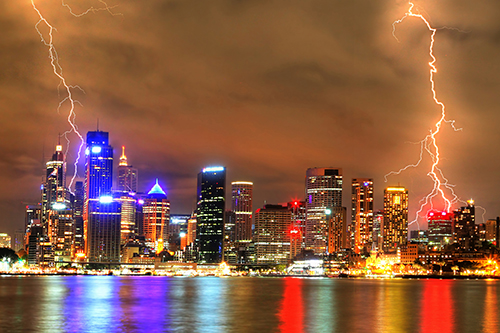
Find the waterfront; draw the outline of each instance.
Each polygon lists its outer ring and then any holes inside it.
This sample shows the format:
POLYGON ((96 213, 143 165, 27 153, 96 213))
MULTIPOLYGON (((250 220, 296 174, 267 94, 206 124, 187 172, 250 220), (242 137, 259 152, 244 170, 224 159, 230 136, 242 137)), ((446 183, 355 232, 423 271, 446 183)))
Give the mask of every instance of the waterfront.
POLYGON ((499 310, 500 282, 496 280, 385 280, 308 278, 219 278, 215 277, 195 278, 88 276, 57 276, 19 277, 5 276, 0 279, 1 332, 290 332, 499 332, 499 310))

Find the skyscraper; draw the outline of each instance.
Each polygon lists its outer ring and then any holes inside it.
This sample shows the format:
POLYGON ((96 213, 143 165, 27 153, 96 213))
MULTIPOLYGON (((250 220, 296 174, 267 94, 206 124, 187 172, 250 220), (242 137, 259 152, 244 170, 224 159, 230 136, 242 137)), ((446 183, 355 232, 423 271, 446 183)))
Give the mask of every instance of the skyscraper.
POLYGON ((144 199, 144 203, 142 207, 143 217, 143 231, 146 242, 146 245, 153 249, 158 253, 166 249, 168 250, 168 242, 169 236, 168 231, 170 219, 170 203, 164 190, 160 186, 157 179, 156 183, 148 193, 147 197, 144 199))
POLYGON ((49 219, 49 211, 53 208, 54 204, 58 208, 66 207, 69 204, 66 202, 65 179, 65 160, 61 145, 57 145, 51 160, 46 163, 46 176, 45 181, 42 185, 42 203, 41 222, 45 234, 47 234, 49 219))
POLYGON ((129 165, 128 164, 127 158, 125 154, 125 146, 122 146, 122 153, 117 171, 118 175, 117 190, 123 192, 137 192, 138 176, 138 170, 129 165))
POLYGON ((384 210, 383 237, 384 251, 395 251, 399 247, 407 243, 408 229, 408 190, 403 187, 397 186, 399 187, 389 187, 384 190, 384 210))
POLYGON ((231 182, 232 192, 232 204, 231 209, 235 216, 234 235, 235 239, 231 241, 252 240, 252 212, 253 186, 253 182, 239 181, 231 182))
POLYGON ((475 219, 475 208, 473 199, 467 202, 467 206, 460 208, 454 211, 453 226, 453 241, 457 244, 459 249, 468 250, 474 248, 475 239, 474 235, 475 219))
POLYGON ((447 245, 452 243, 452 234, 453 214, 442 211, 432 210, 427 213, 428 229, 428 245, 436 250, 441 250, 447 245))
POLYGON ((355 241, 355 245, 354 249, 357 254, 364 250, 369 251, 371 250, 373 239, 373 180, 369 178, 356 178, 352 180, 352 222, 354 225, 355 241))
POLYGON ((196 213, 197 219, 197 240, 199 255, 199 263, 220 263, 223 259, 223 241, 224 223, 225 201, 225 193, 226 171, 225 167, 218 166, 205 168, 198 174, 197 207, 196 213))
POLYGON ((88 260, 92 262, 119 262, 120 256, 121 207, 120 202, 116 201, 111 194, 112 183, 113 153, 113 149, 109 144, 109 133, 100 131, 92 131, 87 133, 87 144, 85 152, 86 159, 85 170, 84 220, 85 252, 88 260))
POLYGON ((331 209, 327 209, 326 212, 328 224, 328 253, 335 253, 347 248, 347 230, 346 211, 346 207, 336 207, 331 209))
POLYGON ((328 230, 327 217, 325 213, 327 208, 332 209, 342 206, 342 169, 334 168, 309 168, 306 174, 306 236, 305 234, 306 249, 311 249, 316 254, 325 254, 327 250, 328 240, 328 230))
POLYGON ((87 144, 85 152, 85 200, 96 199, 103 195, 107 195, 111 194, 112 183, 113 157, 113 149, 109 144, 109 133, 100 131, 92 131, 87 133, 87 144))
POLYGON ((287 206, 277 205, 271 205, 267 204, 262 208, 257 210, 255 214, 255 230, 254 239, 256 260, 258 264, 286 264, 290 259, 290 246, 291 238, 296 235, 291 233, 292 229, 292 212, 287 206))

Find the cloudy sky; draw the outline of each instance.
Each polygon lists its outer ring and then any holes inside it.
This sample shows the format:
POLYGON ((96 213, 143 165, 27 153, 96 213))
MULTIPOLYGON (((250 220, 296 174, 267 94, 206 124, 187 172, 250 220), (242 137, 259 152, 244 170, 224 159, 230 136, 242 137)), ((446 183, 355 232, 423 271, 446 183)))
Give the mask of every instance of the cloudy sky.
MULTIPOLYGON (((121 145, 125 145, 129 162, 140 170, 140 190, 147 191, 157 177, 168 193, 174 213, 188 213, 195 207, 196 175, 205 166, 219 164, 228 167, 228 181, 245 180, 254 182, 254 207, 303 198, 306 168, 328 166, 342 168, 344 173, 344 205, 350 207, 349 194, 351 177, 372 177, 375 182, 375 208, 382 208, 382 194, 385 187, 399 183, 410 190, 410 214, 415 214, 419 200, 433 188, 427 175, 430 163, 428 157, 420 167, 383 181, 386 173, 417 161, 419 157, 419 144, 440 117, 440 110, 432 101, 429 80, 429 32, 419 19, 408 19, 398 26, 396 32, 399 42, 392 36, 392 21, 402 17, 408 8, 408 2, 397 0, 211 0, 109 0, 115 15, 102 11, 75 18, 58 0, 34 1, 42 13, 55 28, 54 41, 68 84, 79 85, 86 93, 73 90, 79 102, 76 121, 82 133, 95 129, 98 118, 101 130, 108 131, 118 160, 121 145)), ((437 97, 447 105, 448 119, 455 119, 460 133, 445 125, 438 137, 442 157, 441 168, 461 199, 472 198, 486 210, 485 218, 493 218, 500 214, 500 207, 497 188, 499 184, 500 104, 500 4, 495 0, 428 0, 415 2, 434 27, 453 27, 437 31, 435 49, 438 71, 436 77, 437 97)), ((24 205, 38 201, 45 160, 52 154, 59 133, 67 130, 67 104, 58 111, 58 103, 64 96, 50 66, 47 47, 42 44, 35 28, 38 18, 29 0, 0 2, 0 231, 10 232, 24 225, 24 205)), ((102 2, 66 0, 76 14, 102 2)), ((68 159, 71 163, 76 156, 77 147, 73 142, 68 159)))

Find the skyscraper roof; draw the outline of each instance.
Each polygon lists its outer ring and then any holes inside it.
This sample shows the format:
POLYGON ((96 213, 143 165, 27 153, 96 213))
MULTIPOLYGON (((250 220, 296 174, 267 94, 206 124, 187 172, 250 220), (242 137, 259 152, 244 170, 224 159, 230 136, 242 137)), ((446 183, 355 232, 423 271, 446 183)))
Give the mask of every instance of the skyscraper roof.
POLYGON ((158 183, 158 179, 156 179, 156 183, 148 193, 148 195, 154 194, 158 194, 165 195, 166 197, 166 192, 162 189, 158 183))

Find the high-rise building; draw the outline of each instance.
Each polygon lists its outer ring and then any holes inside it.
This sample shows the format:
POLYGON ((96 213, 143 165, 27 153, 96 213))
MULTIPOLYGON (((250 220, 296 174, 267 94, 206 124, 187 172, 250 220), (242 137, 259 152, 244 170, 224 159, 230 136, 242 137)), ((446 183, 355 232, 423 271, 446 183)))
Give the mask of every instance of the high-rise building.
POLYGON ((328 230, 327 217, 325 213, 327 208, 331 209, 339 207, 342 207, 342 169, 334 168, 311 168, 307 170, 306 177, 306 230, 305 241, 306 249, 311 249, 316 254, 324 254, 327 252, 328 238, 328 230))
POLYGON ((474 244, 477 237, 474 237, 475 219, 475 208, 473 199, 467 202, 467 206, 460 208, 454 211, 453 226, 453 242, 458 245, 458 249, 469 250, 474 248, 474 244))
POLYGON ((87 212, 87 216, 85 217, 86 255, 89 262, 101 262, 118 263, 120 260, 120 243, 121 221, 121 203, 115 199, 110 195, 103 195, 97 199, 86 199, 87 212))
POLYGON ((495 219, 488 219, 486 222, 485 230, 486 228, 485 235, 485 240, 490 243, 495 243, 496 245, 496 238, 497 220, 495 219))
POLYGON ((197 218, 197 240, 199 256, 199 263, 220 263, 223 259, 223 242, 224 224, 225 202, 225 193, 226 171, 225 167, 216 166, 204 168, 198 175, 197 206, 196 214, 197 218))
POLYGON ((291 237, 295 236, 292 232, 292 212, 286 205, 270 205, 268 204, 255 212, 255 224, 254 239, 256 260, 257 264, 285 264, 291 259, 290 250, 291 237))
POLYGON ((46 163, 46 179, 42 187, 42 224, 44 237, 43 242, 46 243, 44 254, 48 261, 54 262, 70 261, 72 257, 74 248, 74 226, 73 210, 72 206, 73 202, 73 197, 65 186, 65 160, 60 143, 56 148, 51 160, 46 163), (54 257, 49 259, 50 255, 54 257))
POLYGON ((124 244, 135 237, 137 233, 136 222, 136 205, 137 201, 135 197, 135 193, 131 192, 127 192, 119 191, 119 196, 116 200, 121 203, 121 244, 124 244))
POLYGON ((168 249, 170 213, 170 201, 168 200, 166 192, 162 189, 157 180, 156 183, 148 193, 147 197, 144 200, 144 204, 142 205, 143 221, 143 232, 147 246, 155 250, 156 253, 161 253, 164 249, 168 249))
POLYGON ((347 243, 347 232, 346 211, 346 207, 335 207, 333 208, 327 208, 326 213, 328 224, 328 252, 329 254, 341 251, 342 250, 348 248, 347 243))
POLYGON ((129 165, 128 164, 127 158, 125 154, 125 146, 122 146, 122 153, 117 171, 118 175, 117 190, 121 192, 137 192, 138 176, 138 170, 129 165))
POLYGON ((52 159, 46 163, 46 176, 45 181, 42 185, 41 223, 44 229, 46 235, 48 227, 50 210, 55 209, 67 208, 70 204, 66 201, 65 176, 65 160, 61 145, 57 145, 56 150, 52 156, 52 159))
POLYGON ((17 252, 18 251, 22 249, 25 250, 25 240, 24 242, 25 234, 25 230, 21 229, 16 229, 18 230, 15 230, 13 243, 12 245, 12 249, 17 252))
POLYGON ((352 180, 352 224, 354 224, 355 242, 354 251, 359 254, 362 251, 371 251, 373 239, 373 179, 367 178, 356 178, 352 180))
POLYGON ((252 215, 253 183, 244 181, 236 181, 231 183, 232 191, 232 202, 231 211, 235 213, 234 239, 231 241, 252 240, 252 215))
POLYGON ((454 214, 443 211, 432 210, 427 213, 428 229, 428 245, 436 250, 441 250, 447 245, 451 244, 453 236, 452 231, 452 227, 454 218, 454 214))
POLYGON ((73 214, 75 227, 74 234, 74 253, 85 253, 84 223, 83 215, 84 207, 84 183, 81 181, 77 181, 75 184, 74 198, 73 205, 73 214))
POLYGON ((384 216, 383 211, 378 211, 374 213, 373 220, 373 224, 372 241, 373 239, 372 248, 372 252, 373 250, 377 251, 383 248, 383 224, 384 216))
POLYGON ((104 195, 110 195, 112 186, 113 160, 113 149, 109 144, 109 133, 100 131, 92 131, 87 133, 87 144, 85 152, 86 157, 85 162, 85 200, 96 199, 104 195))
POLYGON ((119 262, 120 258, 121 222, 121 207, 120 202, 114 199, 111 193, 112 183, 113 153, 113 149, 109 144, 109 133, 100 131, 92 131, 87 133, 87 144, 85 152, 85 170, 84 219, 85 253, 89 262, 119 262))
POLYGON ((394 251, 401 246, 407 244, 408 232, 408 190, 403 187, 398 186, 396 187, 389 187, 384 190, 384 212, 383 235, 384 251, 394 251))

